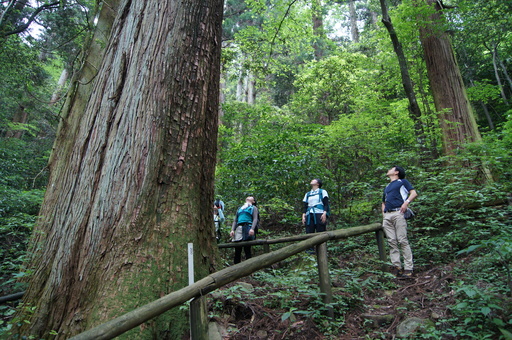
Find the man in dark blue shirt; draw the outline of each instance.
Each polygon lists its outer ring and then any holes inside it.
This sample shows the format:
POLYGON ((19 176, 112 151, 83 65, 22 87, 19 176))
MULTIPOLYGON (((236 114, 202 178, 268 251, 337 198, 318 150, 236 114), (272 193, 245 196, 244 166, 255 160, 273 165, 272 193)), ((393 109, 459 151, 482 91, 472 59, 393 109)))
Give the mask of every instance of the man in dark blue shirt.
POLYGON ((383 221, 383 227, 390 246, 390 260, 395 267, 397 276, 411 277, 413 272, 413 259, 412 252, 407 237, 407 223, 403 215, 407 209, 409 204, 417 197, 416 191, 413 187, 410 182, 405 179, 405 171, 402 167, 394 166, 386 172, 390 182, 384 190, 382 205, 383 221), (404 259, 404 270, 402 270, 402 265, 400 259, 400 252, 399 245, 404 259))

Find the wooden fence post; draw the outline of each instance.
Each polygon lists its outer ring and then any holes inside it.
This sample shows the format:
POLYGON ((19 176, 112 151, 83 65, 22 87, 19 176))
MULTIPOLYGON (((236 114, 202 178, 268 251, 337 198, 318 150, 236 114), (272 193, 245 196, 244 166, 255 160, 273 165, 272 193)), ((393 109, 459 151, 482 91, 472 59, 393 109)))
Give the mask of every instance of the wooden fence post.
MULTIPOLYGON (((327 253, 327 242, 316 245, 317 258, 319 275, 319 284, 321 293, 325 294, 323 297, 323 302, 326 304, 332 304, 333 300, 333 297, 329 272, 327 253)), ((330 318, 334 318, 334 312, 332 306, 329 305, 327 308, 328 309, 327 314, 330 318)))
POLYGON ((208 340, 208 327, 207 306, 206 299, 203 295, 202 297, 194 298, 190 303, 190 320, 191 340, 208 340))
POLYGON ((387 271, 386 260, 387 262, 387 256, 385 251, 384 230, 380 229, 375 231, 375 232, 377 243, 379 253, 379 257, 383 264, 382 265, 382 271, 387 271))
POLYGON ((270 247, 268 243, 265 243, 264 245, 263 243, 264 253, 269 253, 270 251, 270 247))

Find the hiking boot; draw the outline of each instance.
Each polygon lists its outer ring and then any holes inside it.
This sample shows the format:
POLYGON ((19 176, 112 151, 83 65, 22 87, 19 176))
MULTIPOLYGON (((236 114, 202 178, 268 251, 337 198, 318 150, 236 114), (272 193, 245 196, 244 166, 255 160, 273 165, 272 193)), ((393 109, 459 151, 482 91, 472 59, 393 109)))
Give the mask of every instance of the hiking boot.
POLYGON ((403 275, 402 273, 402 277, 409 278, 411 278, 413 275, 413 270, 404 270, 403 275))
POLYGON ((398 267, 395 267, 394 270, 394 275, 395 273, 396 277, 400 277, 402 276, 404 272, 403 272, 402 268, 398 267))

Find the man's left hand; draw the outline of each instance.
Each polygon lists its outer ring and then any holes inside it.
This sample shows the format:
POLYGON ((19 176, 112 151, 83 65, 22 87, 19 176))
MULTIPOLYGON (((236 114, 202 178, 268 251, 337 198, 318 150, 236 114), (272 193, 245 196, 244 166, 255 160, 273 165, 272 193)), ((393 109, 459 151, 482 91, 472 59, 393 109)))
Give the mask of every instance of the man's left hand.
POLYGON ((324 212, 321 216, 321 221, 324 225, 326 223, 327 215, 326 217, 326 212, 324 212))
POLYGON ((254 230, 252 229, 249 230, 249 235, 252 236, 255 234, 254 230))
POLYGON ((407 210, 408 206, 408 202, 404 202, 401 207, 400 210, 400 211, 403 215, 407 210))

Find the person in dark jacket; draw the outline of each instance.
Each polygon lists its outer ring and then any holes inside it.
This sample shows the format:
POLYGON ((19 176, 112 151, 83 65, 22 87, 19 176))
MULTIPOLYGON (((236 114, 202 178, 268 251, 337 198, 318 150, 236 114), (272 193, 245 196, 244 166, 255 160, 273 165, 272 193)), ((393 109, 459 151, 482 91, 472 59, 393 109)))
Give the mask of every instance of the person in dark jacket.
POLYGON ((394 166, 386 172, 390 182, 384 190, 382 201, 383 227, 390 247, 390 258, 392 263, 395 268, 395 273, 397 277, 411 277, 413 274, 413 257, 407 236, 407 224, 404 215, 410 203, 418 196, 416 191, 408 180, 405 179, 405 171, 402 167, 394 166), (404 259, 404 267, 403 270, 400 257, 400 249, 404 259))

